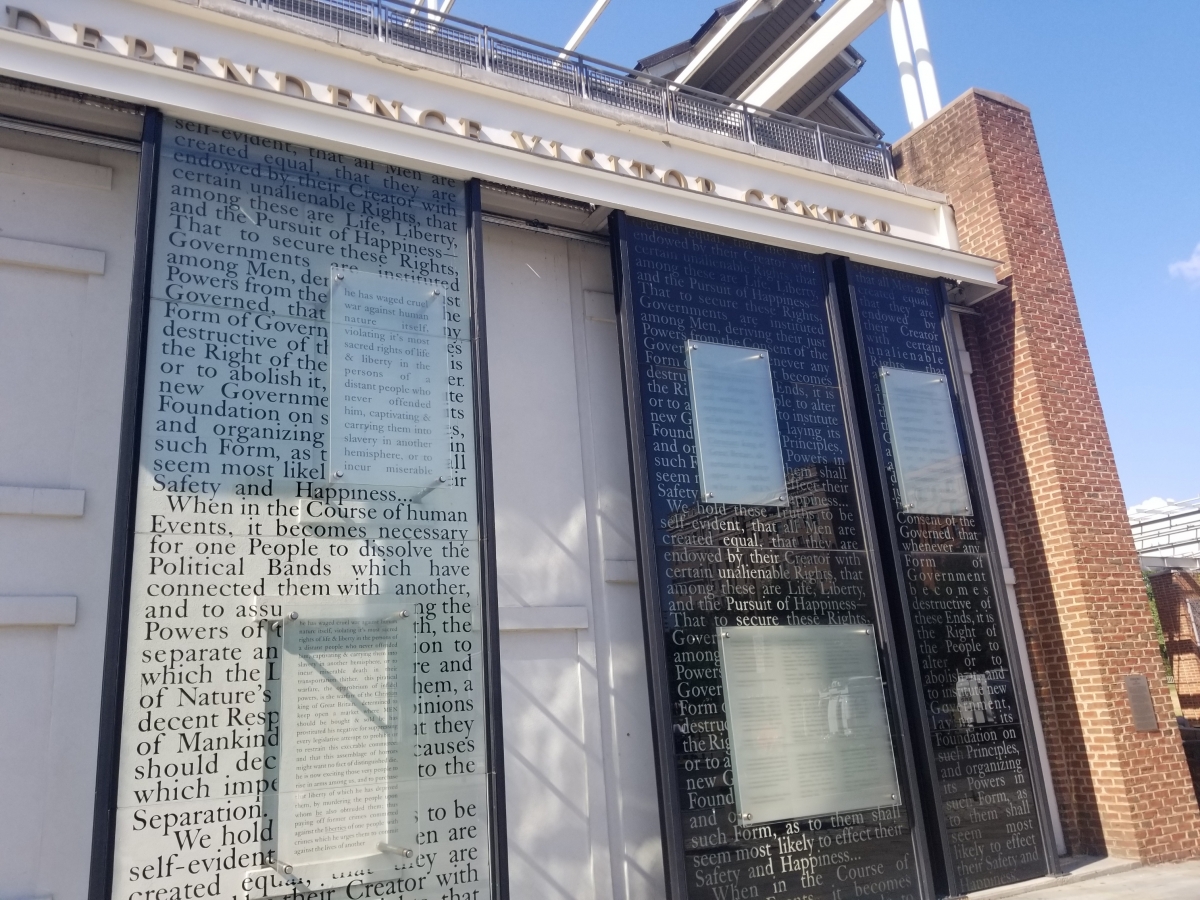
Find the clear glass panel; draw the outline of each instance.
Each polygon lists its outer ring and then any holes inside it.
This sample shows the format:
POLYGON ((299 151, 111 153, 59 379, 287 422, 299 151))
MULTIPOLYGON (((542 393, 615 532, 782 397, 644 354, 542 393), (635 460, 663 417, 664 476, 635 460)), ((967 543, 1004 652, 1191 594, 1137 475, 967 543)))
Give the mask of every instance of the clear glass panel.
POLYGON ((786 506, 788 501, 769 357, 767 350, 689 340, 686 346, 702 497, 705 502, 749 505, 786 506))
POLYGON ((887 367, 881 367, 880 372, 888 429, 902 500, 903 511, 915 515, 942 515, 967 516, 973 514, 947 380, 944 374, 887 367))
POLYGON ((745 824, 811 817, 898 804, 899 792, 873 626, 802 625, 768 626, 728 626, 721 629, 719 646, 732 758, 734 790, 738 815, 745 824))
POLYGON ((448 484, 452 474, 448 379, 450 355, 446 333, 447 300, 440 287, 398 280, 373 273, 334 268, 332 274, 329 382, 330 392, 329 444, 332 482, 422 487, 448 484))
POLYGON ((413 662, 412 611, 408 603, 320 604, 291 602, 284 605, 280 692, 280 726, 286 742, 281 746, 277 861, 293 876, 307 883, 328 880, 348 866, 385 865, 389 859, 409 859, 415 852, 417 824, 413 811, 419 804, 410 679, 405 676, 413 662))

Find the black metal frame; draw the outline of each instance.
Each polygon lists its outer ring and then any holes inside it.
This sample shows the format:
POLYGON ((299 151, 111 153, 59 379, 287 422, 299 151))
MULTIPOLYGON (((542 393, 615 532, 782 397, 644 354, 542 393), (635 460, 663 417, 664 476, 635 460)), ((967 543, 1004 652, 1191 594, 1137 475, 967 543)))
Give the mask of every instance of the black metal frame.
POLYGON ((499 634, 494 502, 491 444, 491 431, 483 252, 483 220, 480 179, 473 179, 466 184, 468 254, 472 321, 471 343, 475 401, 474 414, 481 577, 483 643, 485 679, 485 722, 487 729, 487 759, 489 786, 489 828, 493 898, 509 900, 509 886, 499 634))
POLYGON ((118 779, 128 623, 128 601, 132 576, 134 528, 147 343, 153 240, 157 198, 159 158, 163 118, 160 111, 147 108, 144 114, 136 216, 134 261, 119 450, 103 674, 90 875, 88 900, 108 900, 112 883, 118 779))
POLYGON ((984 537, 996 592, 997 609, 1003 644, 1009 656, 1010 679, 1017 702, 1017 712, 1023 728, 1027 752, 1030 756, 1029 773, 1036 807, 1041 825, 1042 844, 1050 875, 1058 875, 1061 870, 1049 803, 1049 789, 1043 774, 1041 742, 1032 727, 1035 718, 1018 652, 1021 642, 1014 626, 1013 617, 1017 612, 1008 600, 1007 586, 1003 577, 996 578, 1002 560, 996 530, 1000 523, 993 523, 991 500, 981 475, 986 470, 984 452, 977 439, 973 418, 968 415, 968 404, 962 400, 969 388, 963 371, 954 329, 954 313, 949 297, 950 282, 940 278, 938 292, 944 341, 946 345, 957 425, 965 439, 968 475, 976 490, 972 500, 979 503, 977 521, 982 520, 984 537))

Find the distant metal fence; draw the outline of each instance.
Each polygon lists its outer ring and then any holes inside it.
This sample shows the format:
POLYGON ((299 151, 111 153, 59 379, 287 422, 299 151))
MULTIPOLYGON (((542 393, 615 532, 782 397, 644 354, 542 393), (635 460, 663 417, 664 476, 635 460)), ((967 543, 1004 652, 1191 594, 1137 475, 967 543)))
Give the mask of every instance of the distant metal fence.
POLYGON ((395 0, 239 0, 245 4, 274 11, 478 68, 503 74, 618 109, 673 122, 718 135, 883 178, 894 178, 889 144, 788 115, 749 107, 735 99, 710 93, 491 28, 395 0))

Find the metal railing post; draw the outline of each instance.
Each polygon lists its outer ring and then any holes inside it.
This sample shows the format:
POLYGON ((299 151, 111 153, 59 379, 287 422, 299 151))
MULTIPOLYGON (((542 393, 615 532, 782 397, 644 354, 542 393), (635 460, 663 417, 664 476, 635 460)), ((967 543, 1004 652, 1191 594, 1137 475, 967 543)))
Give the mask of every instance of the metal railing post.
POLYGON ((408 0, 241 0, 244 4, 295 17, 361 31, 374 29, 380 42, 397 43, 419 51, 456 60, 491 72, 502 71, 518 78, 614 106, 660 117, 666 123, 679 123, 797 156, 895 180, 895 168, 888 143, 779 112, 753 109, 740 100, 676 83, 642 71, 591 59, 576 50, 570 51, 501 31, 496 39, 490 27, 425 9, 408 0), (740 130, 734 128, 730 116, 741 116, 740 130), (563 69, 569 63, 574 71, 569 81, 563 69), (472 63, 467 47, 473 45, 477 56, 472 63), (651 102, 650 92, 658 98, 657 110, 651 102), (393 14, 398 28, 391 32, 393 14))

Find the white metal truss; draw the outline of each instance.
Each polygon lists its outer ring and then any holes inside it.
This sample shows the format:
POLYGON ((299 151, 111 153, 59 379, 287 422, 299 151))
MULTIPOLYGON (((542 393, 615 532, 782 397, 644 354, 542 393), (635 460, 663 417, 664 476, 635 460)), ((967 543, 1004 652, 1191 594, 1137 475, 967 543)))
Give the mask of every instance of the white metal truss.
POLYGON ((887 0, 839 0, 806 31, 738 97, 748 104, 762 109, 776 109, 814 77, 868 27, 884 13, 887 0))
POLYGON ((745 0, 739 8, 712 37, 704 42, 687 65, 674 80, 681 83, 687 83, 689 78, 699 69, 750 15, 761 4, 762 0, 745 0))
POLYGON ((571 37, 564 46, 564 50, 571 51, 576 49, 609 4, 610 0, 597 0, 594 4, 571 37))

